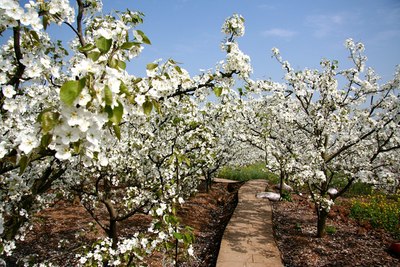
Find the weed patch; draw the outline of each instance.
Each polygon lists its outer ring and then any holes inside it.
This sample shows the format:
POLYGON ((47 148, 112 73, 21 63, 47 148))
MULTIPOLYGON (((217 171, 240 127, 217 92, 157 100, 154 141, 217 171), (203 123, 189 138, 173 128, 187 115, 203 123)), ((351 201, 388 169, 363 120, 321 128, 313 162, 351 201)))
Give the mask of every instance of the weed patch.
POLYGON ((382 228, 392 233, 395 237, 400 238, 400 195, 392 196, 390 198, 382 194, 375 194, 377 195, 372 195, 359 199, 353 200, 352 205, 350 211, 350 217, 351 217, 362 223, 368 222, 372 227, 377 228, 382 228))

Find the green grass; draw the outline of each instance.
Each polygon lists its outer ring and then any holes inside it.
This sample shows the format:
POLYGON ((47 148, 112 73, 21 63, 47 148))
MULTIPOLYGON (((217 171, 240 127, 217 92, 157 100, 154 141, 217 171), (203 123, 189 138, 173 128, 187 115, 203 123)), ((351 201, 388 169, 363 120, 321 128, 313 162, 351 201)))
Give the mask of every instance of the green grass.
POLYGON ((330 235, 334 235, 337 231, 336 227, 335 227, 332 225, 327 225, 325 231, 326 229, 326 233, 330 235))
MULTIPOLYGON (((375 191, 374 190, 372 185, 360 182, 354 182, 350 187, 344 195, 345 197, 366 196, 371 194, 375 191)), ((335 179, 331 183, 330 187, 337 188, 338 190, 344 188, 347 184, 348 183, 347 179, 340 177, 335 179)))
POLYGON ((217 177, 222 178, 241 181, 245 181, 257 179, 265 179, 275 183, 279 182, 279 177, 276 175, 266 170, 263 163, 257 163, 252 165, 244 166, 229 166, 225 167, 219 172, 217 177))
POLYGON ((370 195, 374 193, 374 189, 372 185, 360 182, 355 182, 344 195, 348 197, 359 196, 365 196, 370 195))
MULTIPOLYGON (((348 190, 344 195, 345 197, 349 197, 360 196, 360 195, 364 196, 369 195, 373 193, 373 186, 365 183, 359 182, 354 182, 348 190)), ((335 173, 332 181, 330 185, 330 187, 337 188, 338 190, 343 188, 347 185, 349 177, 344 174, 340 173, 335 173)))
MULTIPOLYGON (((273 184, 279 183, 279 179, 278 175, 276 175, 266 170, 264 163, 260 162, 260 163, 253 164, 246 166, 226 166, 219 172, 217 177, 222 178, 241 181, 246 181, 256 179, 265 179, 269 181, 273 184)), ((344 195, 345 197, 366 196, 374 193, 374 189, 371 185, 359 182, 355 182, 344 195)), ((347 183, 347 177, 344 175, 339 173, 334 175, 334 178, 330 186, 339 189, 343 188, 347 183)), ((303 190, 306 190, 305 186, 303 190)))
POLYGON ((369 223, 372 227, 377 228, 382 228, 393 234, 395 237, 400 238, 400 195, 392 195, 389 197, 385 195, 381 194, 374 194, 369 196, 360 198, 353 200, 350 212, 350 217, 355 219, 361 223, 369 223))

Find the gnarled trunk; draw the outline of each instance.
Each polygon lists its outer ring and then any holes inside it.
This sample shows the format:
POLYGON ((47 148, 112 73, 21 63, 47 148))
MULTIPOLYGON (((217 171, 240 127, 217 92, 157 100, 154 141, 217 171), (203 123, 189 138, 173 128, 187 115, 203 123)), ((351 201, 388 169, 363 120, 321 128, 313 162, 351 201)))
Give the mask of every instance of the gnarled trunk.
POLYGON ((318 218, 317 219, 317 238, 321 238, 325 236, 326 232, 325 231, 326 226, 326 222, 329 212, 325 209, 321 207, 319 206, 321 205, 316 204, 317 214, 318 218))
POLYGON ((107 231, 108 237, 112 239, 112 247, 115 248, 117 247, 118 239, 117 217, 117 212, 112 203, 110 199, 108 199, 104 201, 104 203, 105 205, 109 214, 109 228, 107 231))

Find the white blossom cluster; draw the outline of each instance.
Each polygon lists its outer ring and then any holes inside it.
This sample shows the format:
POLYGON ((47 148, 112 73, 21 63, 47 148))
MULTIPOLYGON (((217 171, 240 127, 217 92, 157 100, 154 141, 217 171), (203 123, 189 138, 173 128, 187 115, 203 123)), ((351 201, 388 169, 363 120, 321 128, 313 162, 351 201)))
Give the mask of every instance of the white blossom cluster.
POLYGON ((313 202, 315 202, 318 206, 321 212, 322 210, 328 212, 329 212, 333 205, 334 205, 334 201, 331 199, 327 197, 323 197, 319 195, 314 195, 313 202))
POLYGON ((165 249, 177 239, 180 247, 193 257, 194 253, 189 230, 179 224, 175 216, 176 207, 196 191, 198 179, 207 167, 224 165, 231 154, 225 146, 232 146, 230 138, 225 139, 218 125, 236 111, 224 105, 230 99, 235 80, 233 76, 248 77, 251 70, 250 59, 240 51, 233 38, 244 34, 243 18, 236 15, 226 21, 232 32, 228 33, 231 44, 225 61, 218 63, 214 72, 210 70, 194 77, 172 60, 148 63, 146 77, 137 77, 126 72, 126 63, 139 55, 145 44, 150 44, 150 39, 136 27, 143 21, 143 13, 128 11, 105 15, 101 13, 102 4, 99 0, 76 1, 76 5, 64 0, 31 1, 22 7, 18 1, 0 1, 1 31, 12 31, 11 37, 0 49, 0 116, 1 120, 0 165, 0 257, 9 260, 18 242, 22 242, 29 229, 32 215, 44 208, 61 196, 65 199, 72 196, 79 196, 80 201, 96 223, 109 237, 81 250, 77 259, 80 265, 105 264, 112 265, 135 264, 140 265, 152 251, 165 249), (118 223, 138 213, 149 213, 153 218, 153 227, 146 233, 134 233, 129 236, 118 235, 118 223), (67 50, 59 40, 54 40, 45 30, 51 23, 66 24, 76 35, 67 50), (221 104, 203 109, 209 93, 214 93, 221 98, 221 104), (107 224, 100 220, 101 210, 107 210, 110 219, 107 224), (212 122, 211 114, 222 119, 212 122), (227 157, 222 163, 216 160, 227 157))
POLYGON ((227 51, 229 52, 227 56, 226 62, 223 66, 223 69, 228 73, 234 71, 239 71, 240 75, 240 77, 245 78, 249 78, 249 77, 252 72, 252 67, 250 63, 250 58, 249 56, 244 54, 239 48, 237 44, 238 43, 226 43, 225 46, 227 47, 227 51))
POLYGON ((244 24, 245 20, 244 19, 241 15, 237 14, 235 14, 230 17, 230 18, 226 20, 222 27, 222 32, 228 36, 232 36, 239 37, 243 36, 245 32, 245 28, 244 24))

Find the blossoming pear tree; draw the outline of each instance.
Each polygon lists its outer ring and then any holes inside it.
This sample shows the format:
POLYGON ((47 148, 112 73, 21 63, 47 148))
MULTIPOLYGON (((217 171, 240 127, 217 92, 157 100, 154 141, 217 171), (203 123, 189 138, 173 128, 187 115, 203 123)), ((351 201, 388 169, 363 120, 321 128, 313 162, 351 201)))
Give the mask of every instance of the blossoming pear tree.
POLYGON ((200 111, 202 120, 205 124, 208 135, 203 142, 204 149, 208 150, 208 153, 204 153, 205 157, 199 158, 203 175, 205 179, 207 193, 211 188, 212 182, 218 172, 222 167, 227 165, 239 152, 241 148, 234 137, 237 128, 237 124, 235 119, 235 115, 238 111, 238 100, 236 92, 231 91, 231 93, 220 96, 221 103, 207 103, 200 111))
MULTIPOLYGON (((107 166, 102 166, 80 171, 80 179, 74 179, 74 183, 70 189, 80 196, 81 202, 95 220, 107 234, 111 242, 111 247, 106 242, 106 247, 116 260, 120 257, 117 248, 123 245, 127 252, 131 253, 140 249, 145 249, 146 253, 150 253, 155 249, 161 249, 172 246, 171 240, 186 236, 181 234, 175 212, 176 207, 187 197, 194 192, 198 183, 199 169, 193 160, 199 155, 197 150, 201 145, 202 126, 198 119, 196 107, 189 97, 185 95, 185 99, 175 103, 170 102, 171 107, 160 106, 160 111, 147 116, 131 116, 126 122, 126 127, 121 127, 121 139, 113 141, 106 150, 108 162, 107 166), (150 214, 154 219, 152 223, 150 234, 145 233, 135 236, 120 236, 117 224, 139 213, 150 214), (101 219, 101 205, 108 211, 108 220, 106 224, 101 219), (127 247, 128 240, 131 240, 132 247, 127 247)), ((81 261, 89 261, 89 257, 83 256, 81 261)), ((171 249, 163 251, 164 255, 171 249)), ((130 263, 135 262, 132 258, 130 263)))
MULTIPOLYGON (((307 185, 311 197, 315 204, 315 208, 318 218, 317 236, 322 237, 325 232, 325 224, 330 209, 337 197, 342 195, 356 182, 369 183, 377 187, 389 188, 398 185, 398 160, 400 146, 399 131, 400 114, 399 109, 399 87, 400 73, 398 69, 393 79, 382 85, 378 83, 379 78, 371 68, 365 69, 366 58, 363 54, 364 46, 348 38, 346 45, 350 53, 350 58, 353 64, 352 68, 339 70, 338 62, 325 60, 321 62, 321 70, 305 69, 301 71, 294 70, 287 61, 283 61, 277 49, 273 49, 274 55, 286 72, 285 78, 287 86, 270 86, 271 83, 264 81, 252 82, 254 90, 264 90, 281 97, 282 105, 274 105, 278 108, 275 113, 267 109, 263 115, 270 116, 279 112, 281 117, 286 118, 278 120, 278 126, 282 131, 280 135, 273 136, 283 143, 290 143, 290 148, 286 153, 292 157, 291 165, 295 171, 294 178, 298 183, 307 185), (342 185, 336 194, 329 194, 329 189, 337 182, 339 178, 342 185), (281 107, 290 104, 293 100, 295 103, 292 110, 281 107)), ((272 144, 274 152, 279 151, 276 140, 272 144)), ((266 98, 270 98, 269 94, 264 93, 266 98)))
POLYGON ((237 120, 239 125, 241 125, 241 133, 237 133, 237 138, 240 142, 245 143, 257 150, 262 154, 259 160, 263 161, 266 167, 269 171, 278 175, 280 179, 280 195, 282 196, 284 186, 284 182, 291 179, 296 170, 295 154, 300 153, 301 146, 293 142, 297 134, 297 131, 292 123, 294 118, 292 114, 296 113, 297 106, 295 101, 278 92, 266 95, 264 90, 282 87, 283 85, 269 81, 258 82, 257 88, 250 89, 253 93, 250 95, 248 100, 244 102, 240 115, 237 120), (261 84, 263 89, 259 91, 261 84))
POLYGON ((244 33, 243 18, 235 14, 224 23, 223 30, 228 36, 223 46, 227 54, 226 60, 219 64, 215 70, 192 77, 172 60, 162 63, 157 61, 147 65, 147 76, 142 78, 129 74, 126 70, 127 62, 137 56, 149 40, 144 33, 136 28, 143 21, 143 13, 128 11, 101 15, 102 2, 95 0, 76 0, 76 8, 67 0, 31 1, 23 6, 17 1, 0 1, 1 31, 11 36, 1 48, 0 97, 1 124, 0 159, 0 257, 11 257, 16 240, 23 240, 32 214, 44 208, 61 195, 79 194, 82 203, 95 220, 107 233, 108 238, 94 245, 89 254, 80 256, 80 264, 106 263, 110 265, 131 264, 142 259, 141 253, 148 253, 168 243, 163 242, 172 237, 177 241, 190 241, 188 236, 179 233, 179 224, 173 217, 174 205, 193 192, 200 169, 192 160, 206 151, 198 152, 199 143, 205 139, 203 132, 204 124, 198 121, 196 98, 204 100, 212 90, 218 95, 229 92, 235 81, 235 73, 241 78, 248 77, 251 70, 249 58, 240 51, 234 39, 244 33), (129 237, 119 239, 116 223, 138 212, 152 213, 163 225, 154 220, 151 237, 142 237, 136 233, 129 237), (75 34, 68 47, 52 37, 47 28, 64 25, 75 34), (99 204, 106 206, 109 216, 108 225, 98 218, 99 204))

